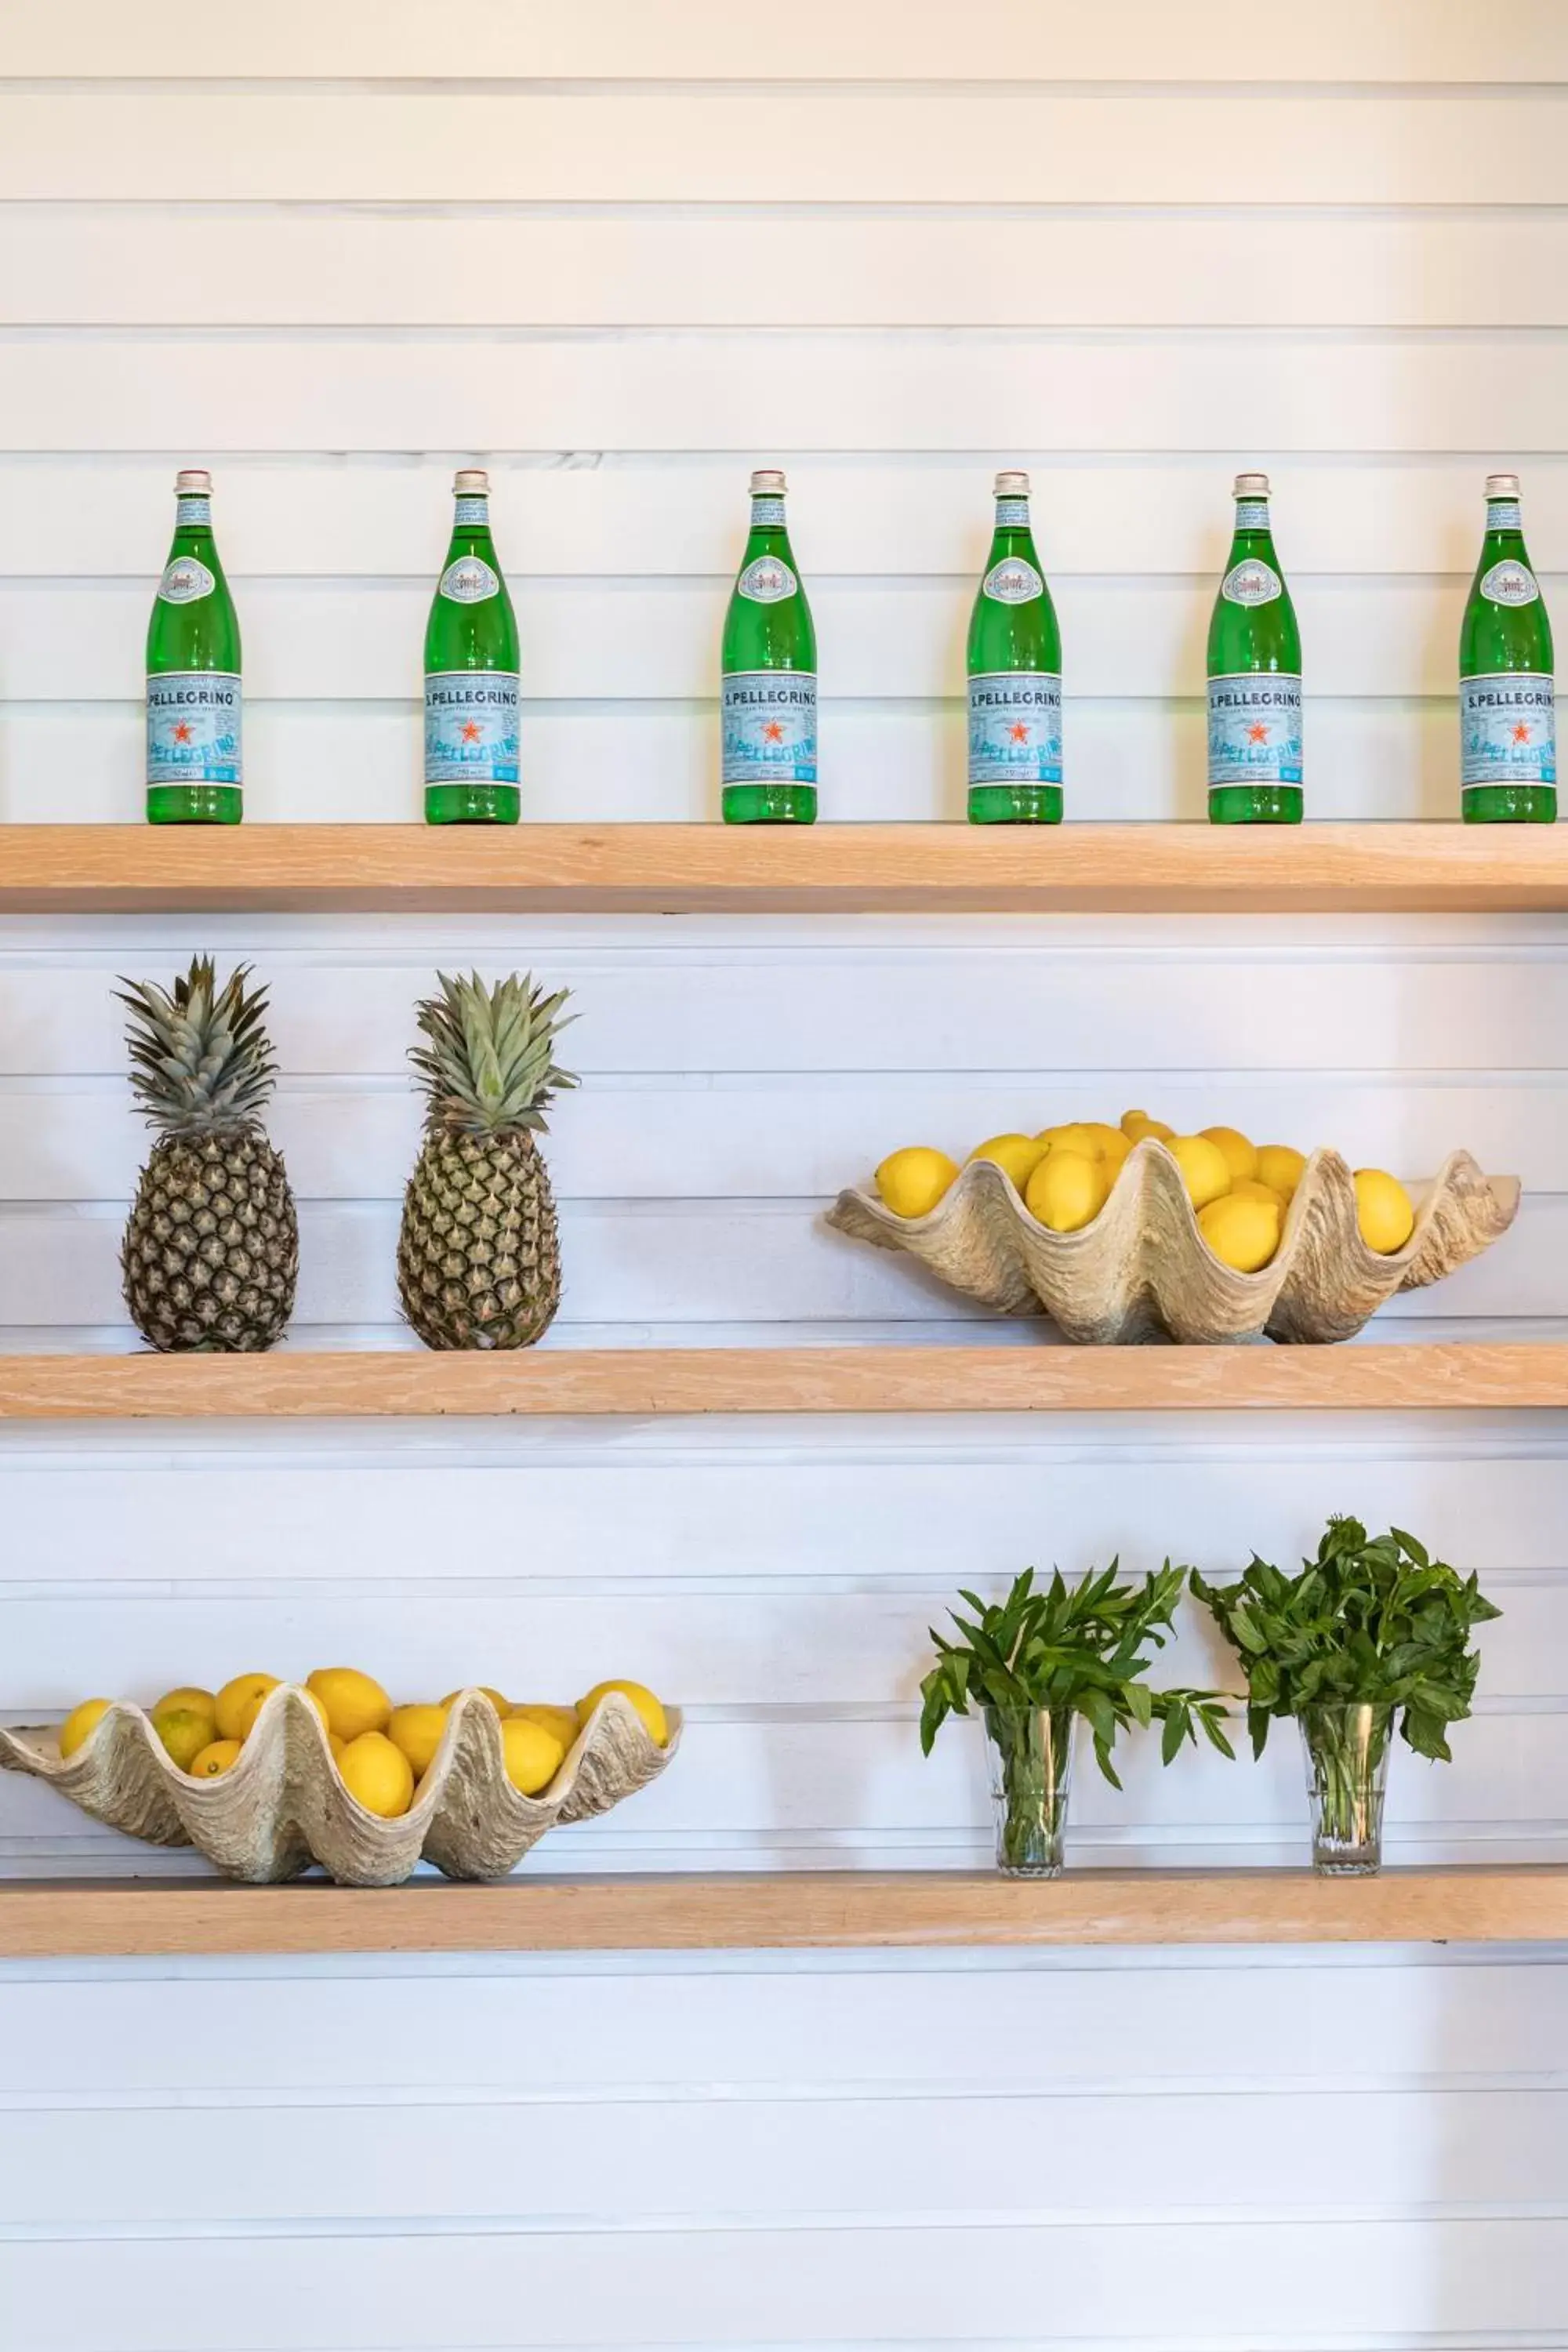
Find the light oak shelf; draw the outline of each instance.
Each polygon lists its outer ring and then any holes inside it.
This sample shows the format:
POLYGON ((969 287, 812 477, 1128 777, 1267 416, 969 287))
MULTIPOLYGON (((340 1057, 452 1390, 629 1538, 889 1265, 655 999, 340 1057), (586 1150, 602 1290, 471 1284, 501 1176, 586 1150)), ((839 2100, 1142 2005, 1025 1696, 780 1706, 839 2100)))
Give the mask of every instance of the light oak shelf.
POLYGON ((731 829, 716 824, 450 828, 335 824, 153 828, 142 824, 0 827, 0 910, 13 912, 209 910, 671 912, 1047 911, 1519 911, 1568 909, 1568 827, 1468 827, 1457 822, 1226 828, 1169 823, 984 829, 955 824, 731 829))
POLYGON ((0 1885, 0 1958, 355 1952, 616 1951, 885 1948, 1136 1946, 1568 1941, 1568 1869, 1500 1867, 1450 1870, 1394 1869, 1367 1880, 1332 1880, 1296 1871, 1068 1873, 1058 1881, 1032 1885, 985 1874, 919 1873, 515 1879, 493 1886, 421 1881, 389 1890, 346 1890, 316 1881, 264 1889, 209 1882, 37 1882, 0 1885))
POLYGON ((590 1415, 636 1417, 717 1413, 1468 1410, 1568 1407, 1568 1342, 1410 1343, 1392 1345, 1192 1347, 861 1347, 583 1350, 550 1349, 512 1353, 291 1352, 241 1356, 24 1354, 0 1357, 0 1420, 590 1415))

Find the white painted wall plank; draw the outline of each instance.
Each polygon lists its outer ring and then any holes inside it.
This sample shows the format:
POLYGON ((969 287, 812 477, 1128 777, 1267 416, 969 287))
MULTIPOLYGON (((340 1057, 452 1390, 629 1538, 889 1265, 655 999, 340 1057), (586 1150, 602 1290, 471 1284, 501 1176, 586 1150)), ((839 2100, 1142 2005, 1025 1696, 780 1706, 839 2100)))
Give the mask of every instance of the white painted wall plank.
POLYGON ((426 92, 319 90, 178 93, 83 84, 67 94, 0 91, 0 199, 78 201, 674 202, 755 201, 759 154, 785 158, 791 202, 1234 204, 1237 140, 1268 157, 1268 197, 1274 204, 1561 204, 1568 191, 1562 87, 1534 85, 1510 92, 1317 94, 1251 88, 1218 92, 1005 82, 977 89, 814 88, 773 79, 767 88, 693 93, 676 84, 616 90, 426 92))
MULTIPOLYGON (((738 466, 770 463, 779 448, 904 452, 1044 447, 1082 453, 1217 452, 1216 474, 1253 461, 1258 451, 1412 454, 1516 452, 1555 447, 1568 391, 1568 343, 1547 333, 1500 343, 1496 332, 1250 332, 1245 330, 941 331, 544 332, 202 331, 197 321, 182 332, 8 331, 0 446, 13 452, 259 451, 689 451, 731 452, 738 466)), ((1545 130, 1541 152, 1568 153, 1545 130)))
MULTIPOLYGON (((1041 79, 1526 83, 1568 78, 1568 37, 1552 0, 1515 0, 1504 17, 1490 23, 1462 0, 1384 0, 1371 13, 1352 0, 1323 0, 1298 25, 1261 18, 1242 0, 1211 0, 1176 22, 1162 0, 1122 0, 1088 15, 1060 0, 978 0, 960 16, 902 9, 896 0, 863 0, 850 12, 824 0, 799 0, 790 16, 791 77, 862 80, 1041 79)), ((463 75, 525 79, 775 80, 779 48, 771 28, 719 0, 689 0, 655 18, 636 0, 602 0, 582 18, 536 0, 474 0, 465 13, 460 55, 447 26, 418 0, 342 0, 325 16, 297 0, 282 0, 261 15, 193 17, 168 0, 147 0, 131 25, 111 0, 84 0, 67 21, 26 11, 6 21, 0 42, 0 73, 31 78, 184 79, 374 77, 394 80, 463 75)))

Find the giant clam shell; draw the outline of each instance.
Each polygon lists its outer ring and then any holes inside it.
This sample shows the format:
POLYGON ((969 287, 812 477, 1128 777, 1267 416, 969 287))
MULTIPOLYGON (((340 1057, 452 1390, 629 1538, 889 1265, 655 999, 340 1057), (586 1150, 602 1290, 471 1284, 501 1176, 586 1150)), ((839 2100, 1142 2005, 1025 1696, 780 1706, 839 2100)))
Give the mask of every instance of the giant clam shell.
POLYGON ((547 1790, 531 1799, 515 1790, 504 1773, 499 1720, 489 1701, 475 1688, 463 1692, 451 1708, 442 1742, 406 1815, 387 1821, 368 1813, 343 1786, 317 1716, 294 1685, 270 1692, 240 1756, 228 1772, 214 1780, 194 1780, 174 1765, 142 1708, 118 1701, 70 1759, 59 1759, 57 1728, 0 1728, 0 1767, 37 1775, 99 1822, 161 1846, 195 1846, 226 1876, 254 1884, 286 1882, 317 1863, 341 1885, 385 1886, 402 1883, 425 1858, 450 1878, 489 1880, 507 1875, 551 1826, 602 1813, 661 1773, 679 1742, 680 1715, 672 1710, 668 1747, 658 1748, 627 1699, 616 1692, 603 1696, 547 1790))
POLYGON ((1334 1150, 1314 1152, 1287 1213, 1280 1245, 1269 1265, 1249 1276, 1222 1265, 1204 1239, 1175 1160, 1161 1141, 1147 1138, 1128 1155, 1105 1207, 1090 1224, 1073 1234, 1054 1234, 1030 1216, 1008 1178, 993 1162, 970 1162, 935 1209, 921 1219, 901 1219, 863 1190, 843 1192, 826 1219, 837 1230, 884 1248, 906 1251, 956 1290, 1011 1314, 1047 1313, 1071 1342, 1122 1345, 1160 1337, 1202 1345, 1242 1341, 1264 1334, 1287 1342, 1327 1342, 1351 1338, 1394 1291, 1432 1284, 1480 1253, 1507 1230, 1518 1210, 1517 1179, 1486 1177, 1467 1152, 1451 1154, 1431 1182, 1411 1189, 1417 1211, 1413 1234, 1402 1250, 1383 1256, 1368 1249, 1358 1230, 1352 1171, 1334 1150))

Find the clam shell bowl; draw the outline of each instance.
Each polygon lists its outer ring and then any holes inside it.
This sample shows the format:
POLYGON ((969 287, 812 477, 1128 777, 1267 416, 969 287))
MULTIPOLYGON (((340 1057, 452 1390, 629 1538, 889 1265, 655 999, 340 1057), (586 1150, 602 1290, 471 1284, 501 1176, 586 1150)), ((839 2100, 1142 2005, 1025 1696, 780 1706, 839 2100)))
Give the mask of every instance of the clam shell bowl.
POLYGON ((1128 1156, 1104 1208, 1090 1224, 1070 1234, 1049 1231, 1030 1216, 1008 1179, 993 1162, 970 1162, 931 1213, 914 1220, 899 1217, 864 1190, 844 1191, 826 1218, 837 1230, 884 1248, 907 1252, 952 1288, 1006 1313, 1050 1315, 1069 1342, 1123 1345, 1165 1337, 1186 1343, 1236 1343, 1263 1335, 1290 1342, 1329 1342, 1349 1339, 1396 1291, 1431 1285, 1479 1254, 1510 1227, 1521 1192, 1516 1178, 1487 1178, 1468 1153, 1454 1152, 1430 1182, 1411 1189, 1417 1214, 1405 1246, 1386 1255, 1372 1252, 1359 1234, 1352 1171, 1334 1150, 1315 1151, 1288 1209, 1279 1246, 1270 1265, 1249 1276, 1223 1265, 1205 1243, 1173 1157, 1160 1141, 1146 1138, 1128 1156))
POLYGON ((680 1716, 671 1712, 669 1743, 660 1749, 626 1698, 614 1692, 601 1699, 547 1790, 530 1799, 505 1778, 499 1720, 488 1698, 470 1688, 453 1704, 441 1745, 406 1815, 384 1820, 363 1810, 338 1776, 321 1724, 297 1687, 282 1685, 269 1694, 240 1756, 226 1775, 196 1780, 175 1766, 142 1708, 117 1702, 70 1759, 60 1759, 56 1729, 0 1729, 0 1767, 36 1775, 100 1822, 160 1846, 195 1846, 227 1877, 259 1885, 290 1880, 318 1863, 340 1885, 386 1886, 405 1881, 423 1858, 452 1879, 489 1880, 506 1876, 550 1827, 603 1813, 660 1774, 679 1745, 680 1716))

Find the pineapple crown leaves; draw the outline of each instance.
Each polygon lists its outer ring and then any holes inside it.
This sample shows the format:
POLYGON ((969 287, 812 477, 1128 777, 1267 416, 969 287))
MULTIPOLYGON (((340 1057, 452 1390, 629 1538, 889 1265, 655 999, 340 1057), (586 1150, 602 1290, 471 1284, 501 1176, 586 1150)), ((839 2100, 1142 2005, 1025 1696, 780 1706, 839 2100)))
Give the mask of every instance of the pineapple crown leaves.
POLYGON ((264 1024, 268 1003, 265 988, 247 989, 253 967, 239 965, 219 989, 213 958, 197 956, 168 993, 154 984, 122 980, 119 998, 132 1016, 126 1032, 132 1066, 132 1085, 148 1124, 173 1135, 259 1127, 261 1110, 276 1083, 277 1066, 264 1024))
POLYGON ((512 974, 489 990, 477 972, 467 980, 437 974, 441 994, 420 1003, 416 1022, 429 1044, 410 1048, 409 1057, 427 1092, 426 1124, 431 1130, 489 1134, 519 1129, 544 1132, 546 1110, 555 1092, 578 1086, 578 1077, 554 1063, 553 1049, 559 1032, 574 1015, 561 1016, 569 990, 548 995, 527 975, 512 974))
POLYGON ((966 1590, 960 1594, 973 1613, 970 1620, 951 1612, 961 1641, 953 1643, 931 1628, 937 1662, 922 1682, 921 1745, 929 1756, 938 1729, 950 1714, 1035 1709, 1083 1717, 1090 1725, 1097 1763, 1108 1781, 1121 1786, 1110 1759, 1117 1738, 1131 1724, 1163 1723, 1162 1758, 1168 1764, 1189 1739, 1195 1745, 1200 1733, 1226 1757, 1233 1754, 1225 1732, 1226 1694, 1185 1688, 1151 1689, 1143 1679, 1170 1633, 1189 1571, 1170 1563, 1139 1581, 1121 1580, 1119 1559, 1069 1585, 1057 1570, 1047 1587, 1036 1589, 1032 1567, 1017 1576, 1005 1601, 989 1603, 966 1590))

